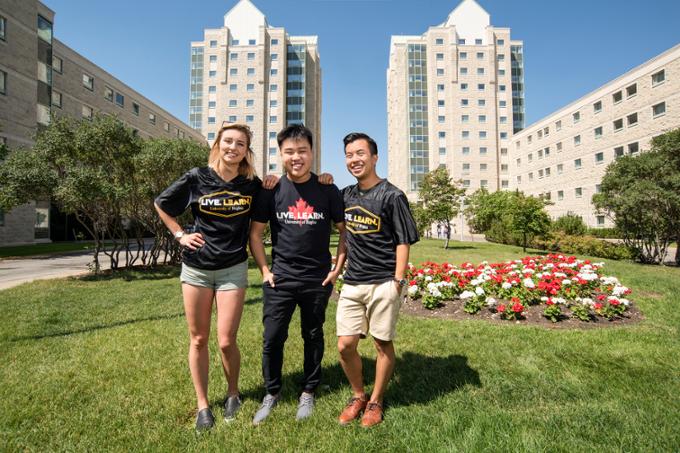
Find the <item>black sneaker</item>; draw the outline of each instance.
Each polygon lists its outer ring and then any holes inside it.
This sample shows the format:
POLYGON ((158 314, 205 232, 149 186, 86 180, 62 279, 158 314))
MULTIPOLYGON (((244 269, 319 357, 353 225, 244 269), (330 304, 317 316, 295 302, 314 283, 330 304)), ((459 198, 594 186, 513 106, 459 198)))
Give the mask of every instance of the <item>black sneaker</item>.
POLYGON ((195 427, 196 431, 205 431, 213 428, 215 422, 213 414, 209 408, 204 408, 197 413, 196 423, 195 427))
POLYGON ((234 419, 241 406, 242 402, 241 403, 240 395, 235 395, 233 396, 228 396, 224 404, 224 418, 226 421, 230 421, 234 419))

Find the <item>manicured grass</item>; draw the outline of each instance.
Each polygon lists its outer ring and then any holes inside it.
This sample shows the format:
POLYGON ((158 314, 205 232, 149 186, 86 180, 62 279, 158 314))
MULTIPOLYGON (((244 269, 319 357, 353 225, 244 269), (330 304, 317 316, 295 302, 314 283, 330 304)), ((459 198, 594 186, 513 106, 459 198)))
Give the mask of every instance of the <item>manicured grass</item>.
MULTIPOLYGON (((101 280, 60 280, 36 282, 0 292, 0 303, 4 312, 0 324, 0 450, 63 451, 138 450, 179 451, 672 451, 680 445, 680 310, 680 269, 607 261, 606 269, 636 291, 630 296, 647 317, 641 324, 617 328, 566 331, 514 324, 495 325, 472 319, 464 322, 402 317, 398 329, 396 374, 387 394, 388 414, 383 424, 367 431, 356 425, 342 428, 334 421, 350 393, 335 352, 335 305, 332 301, 327 312, 324 381, 313 420, 295 423, 297 380, 301 377, 302 353, 298 314, 291 325, 284 368, 284 400, 266 423, 256 429, 249 424, 263 394, 261 374, 261 298, 258 272, 251 267, 247 303, 239 335, 243 359, 241 388, 246 400, 238 419, 229 425, 219 419, 214 432, 200 436, 193 434, 194 394, 186 364, 187 334, 176 272, 132 273, 101 280)), ((444 252, 439 241, 424 241, 414 247, 411 261, 498 261, 521 257, 521 248, 482 243, 452 243, 452 248, 444 252)), ((226 389, 215 344, 212 340, 210 399, 217 414, 226 389)), ((368 381, 372 381, 375 354, 369 341, 360 343, 368 381)))
POLYGON ((8 258, 21 257, 69 252, 93 250, 94 247, 93 242, 55 242, 53 243, 33 244, 29 245, 0 247, 0 258, 8 258))

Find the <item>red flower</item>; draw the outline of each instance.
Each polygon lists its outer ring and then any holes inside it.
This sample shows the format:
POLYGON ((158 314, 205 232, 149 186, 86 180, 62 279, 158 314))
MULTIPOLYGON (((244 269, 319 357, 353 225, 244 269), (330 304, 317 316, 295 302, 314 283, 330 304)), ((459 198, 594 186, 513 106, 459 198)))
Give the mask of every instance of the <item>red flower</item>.
POLYGON ((505 311, 506 307, 504 304, 501 304, 497 306, 497 312, 502 313, 505 311))
POLYGON ((614 306, 616 306, 620 305, 620 301, 616 299, 612 299, 611 301, 610 299, 610 304, 614 306))
POLYGON ((597 298, 598 301, 602 301, 605 300, 606 296, 602 294, 600 295, 598 295, 597 298))
POLYGON ((598 310, 602 309, 603 305, 604 304, 597 302, 599 303, 595 303, 594 306, 595 310, 598 310))
POLYGON ((520 313, 524 310, 524 306, 521 303, 517 302, 512 307, 512 311, 516 313, 520 313))
POLYGON ((512 297, 511 300, 513 303, 518 304, 520 303, 520 299, 517 297, 512 297))
POLYGON ((417 285, 417 284, 416 280, 412 280, 409 282, 409 286, 413 286, 417 285))
POLYGON ((546 305, 551 306, 549 305, 554 305, 554 303, 551 298, 548 298, 547 302, 546 300, 546 305))

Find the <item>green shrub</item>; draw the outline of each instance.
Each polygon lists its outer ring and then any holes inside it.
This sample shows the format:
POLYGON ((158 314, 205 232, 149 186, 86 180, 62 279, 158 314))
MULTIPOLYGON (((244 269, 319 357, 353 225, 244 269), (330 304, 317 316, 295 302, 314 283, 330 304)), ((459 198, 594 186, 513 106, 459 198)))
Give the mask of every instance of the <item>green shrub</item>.
POLYGON ((593 236, 597 238, 621 238, 622 236, 621 232, 615 228, 589 228, 586 234, 593 236))
POLYGON ((608 259, 621 260, 628 259, 632 259, 633 255, 629 249, 621 244, 617 244, 601 240, 591 236, 573 236, 558 232, 554 232, 546 239, 533 241, 533 247, 550 251, 576 255, 588 255, 608 259))
POLYGON ((568 235, 582 236, 586 234, 588 229, 581 216, 579 216, 570 212, 560 217, 553 223, 553 230, 562 232, 568 235))

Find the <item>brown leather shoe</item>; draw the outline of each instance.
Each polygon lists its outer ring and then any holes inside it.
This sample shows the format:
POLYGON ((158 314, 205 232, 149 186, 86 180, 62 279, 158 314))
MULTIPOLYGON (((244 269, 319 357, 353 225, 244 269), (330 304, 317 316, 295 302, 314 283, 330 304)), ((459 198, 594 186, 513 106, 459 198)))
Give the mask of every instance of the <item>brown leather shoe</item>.
POLYGON ((368 402, 368 397, 365 393, 362 397, 354 397, 350 398, 346 406, 340 415, 338 420, 341 425, 346 425, 358 418, 361 412, 365 409, 368 402))
POLYGON ((376 402, 369 402, 366 407, 361 422, 361 426, 366 428, 371 427, 382 422, 383 420, 383 409, 381 404, 376 402))

